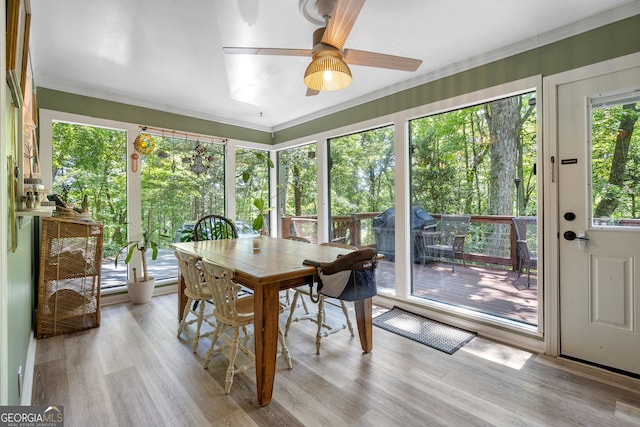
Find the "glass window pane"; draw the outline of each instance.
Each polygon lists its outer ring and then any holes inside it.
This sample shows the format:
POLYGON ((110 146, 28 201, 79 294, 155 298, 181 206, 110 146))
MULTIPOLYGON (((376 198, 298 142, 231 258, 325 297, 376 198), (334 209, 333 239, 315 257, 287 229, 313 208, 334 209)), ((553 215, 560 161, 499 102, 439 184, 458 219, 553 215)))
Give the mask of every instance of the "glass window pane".
POLYGON ((149 274, 159 280, 177 277, 177 262, 169 244, 174 241, 185 241, 192 240, 193 227, 199 218, 210 213, 224 214, 224 145, 185 138, 179 138, 168 136, 154 135, 155 147, 151 153, 140 157, 142 205, 141 220, 143 233, 151 225, 151 240, 158 244, 159 250, 157 260, 151 260, 151 254, 147 254, 149 274))
MULTIPOLYGON (((387 237, 394 234, 393 222, 389 223, 390 227, 384 235, 379 234, 374 226, 374 217, 394 206, 394 172, 395 160, 393 142, 393 126, 379 128, 331 139, 329 145, 330 218, 329 241, 340 242, 358 247, 377 246, 378 252, 384 253, 388 258, 392 257, 394 241, 387 237)), ((395 270, 393 262, 387 260, 380 263, 376 271, 378 289, 385 288, 389 292, 395 292, 395 270)))
POLYGON ((591 150, 592 160, 591 164, 592 180, 592 225, 597 226, 617 226, 636 227, 640 226, 640 211, 638 194, 640 194, 640 121, 640 98, 636 97, 599 100, 593 100, 591 115, 591 150))
POLYGON ((269 157, 268 151, 238 147, 236 151, 236 222, 243 226, 247 224, 249 228, 260 230, 260 233, 267 235, 270 231, 268 210, 270 205, 269 180, 269 171, 273 164, 269 157))
POLYGON ((535 257, 537 236, 536 122, 536 102, 535 91, 410 121, 411 185, 411 199, 414 210, 423 210, 437 221, 436 227, 430 222, 417 222, 415 213, 412 221, 414 245, 412 295, 530 324, 537 324, 537 282, 535 257), (526 236, 529 257, 526 261, 518 250, 513 217, 527 217, 533 226, 526 236), (522 265, 529 266, 529 272, 522 274, 522 265), (469 221, 469 226, 461 226, 462 221, 469 221))
POLYGON ((317 179, 316 144, 310 144, 283 150, 278 153, 278 185, 279 209, 281 217, 281 229, 282 237, 296 236, 303 237, 314 243, 317 243, 317 179))
POLYGON ((60 196, 68 205, 81 210, 83 198, 87 200, 89 212, 93 220, 104 223, 103 265, 101 280, 102 288, 117 286, 126 283, 126 270, 121 263, 117 271, 114 267, 114 257, 127 241, 126 216, 127 209, 126 190, 126 151, 127 133, 121 130, 61 122, 53 122, 52 127, 52 139, 53 151, 52 192, 60 196))

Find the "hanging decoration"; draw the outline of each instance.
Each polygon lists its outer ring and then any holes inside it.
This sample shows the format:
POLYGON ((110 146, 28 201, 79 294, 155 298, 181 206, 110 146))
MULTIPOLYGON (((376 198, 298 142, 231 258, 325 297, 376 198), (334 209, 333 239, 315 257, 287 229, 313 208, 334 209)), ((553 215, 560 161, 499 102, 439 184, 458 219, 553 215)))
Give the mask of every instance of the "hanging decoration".
POLYGON ((214 156, 206 154, 206 146, 201 143, 198 140, 194 148, 194 153, 189 157, 182 157, 182 163, 186 165, 190 165, 189 169, 198 176, 209 171, 211 165, 214 161, 214 156))
MULTIPOLYGON (((155 140, 152 135, 148 134, 149 133, 141 132, 136 138, 134 142, 134 147, 137 153, 145 155, 151 153, 155 146, 155 140)), ((142 128, 143 132, 147 128, 142 128)))

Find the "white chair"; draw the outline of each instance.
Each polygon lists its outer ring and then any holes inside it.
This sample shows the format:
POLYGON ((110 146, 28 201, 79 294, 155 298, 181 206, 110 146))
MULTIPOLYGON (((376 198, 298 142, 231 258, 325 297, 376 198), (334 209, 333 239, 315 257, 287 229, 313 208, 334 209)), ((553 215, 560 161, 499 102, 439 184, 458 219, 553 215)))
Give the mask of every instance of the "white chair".
MULTIPOLYGON (((309 320, 316 323, 317 327, 316 340, 316 354, 320 354, 321 339, 339 331, 343 329, 348 328, 352 338, 354 335, 354 330, 348 314, 348 309, 344 301, 340 300, 340 306, 344 316, 345 322, 340 325, 333 325, 327 322, 325 307, 325 296, 318 294, 317 313, 310 313, 304 298, 309 296, 309 286, 302 286, 294 289, 294 295, 290 307, 290 313, 288 317, 285 329, 285 336, 287 336, 292 323, 305 320, 309 320), (295 311, 300 300, 304 313, 296 316, 295 311)), ((352 250, 358 250, 355 246, 337 242, 329 242, 320 244, 323 246, 337 247, 352 250)))
MULTIPOLYGON (((209 285, 214 303, 214 315, 216 319, 216 327, 213 333, 210 346, 205 359, 204 368, 208 367, 214 353, 229 348, 229 362, 225 382, 225 394, 229 394, 233 381, 234 373, 239 372, 244 372, 247 368, 255 363, 255 354, 246 344, 252 336, 246 333, 240 338, 240 329, 245 328, 254 322, 254 300, 253 295, 239 296, 242 287, 233 281, 234 271, 212 261, 204 260, 202 266, 206 281, 209 285), (250 358, 249 363, 236 368, 236 357, 239 349, 250 358), (219 339, 224 345, 215 346, 219 339), (231 337, 225 335, 230 329, 231 337)), ((279 327, 278 334, 281 351, 289 370, 293 368, 289 352, 285 342, 283 334, 279 327)))
POLYGON ((212 297, 208 286, 204 280, 200 266, 201 258, 195 255, 176 250, 175 255, 178 261, 179 269, 186 286, 184 292, 187 297, 187 300, 179 326, 177 336, 179 338, 186 326, 191 324, 196 323, 196 331, 191 351, 196 352, 200 338, 210 336, 212 332, 201 333, 201 327, 203 322, 207 322, 210 326, 215 327, 215 323, 213 320, 213 310, 206 312, 207 301, 211 301, 212 297), (192 319, 188 320, 191 315, 192 319))

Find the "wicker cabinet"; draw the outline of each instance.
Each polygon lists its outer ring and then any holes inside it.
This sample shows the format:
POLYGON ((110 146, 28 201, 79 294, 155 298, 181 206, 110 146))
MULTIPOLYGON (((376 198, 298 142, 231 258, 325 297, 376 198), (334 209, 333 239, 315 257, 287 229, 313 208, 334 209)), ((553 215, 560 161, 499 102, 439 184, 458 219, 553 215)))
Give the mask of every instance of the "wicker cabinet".
POLYGON ((96 327, 100 325, 100 282, 103 242, 103 227, 101 223, 77 221, 69 219, 52 217, 43 219, 38 287, 37 322, 37 337, 41 338, 96 327))

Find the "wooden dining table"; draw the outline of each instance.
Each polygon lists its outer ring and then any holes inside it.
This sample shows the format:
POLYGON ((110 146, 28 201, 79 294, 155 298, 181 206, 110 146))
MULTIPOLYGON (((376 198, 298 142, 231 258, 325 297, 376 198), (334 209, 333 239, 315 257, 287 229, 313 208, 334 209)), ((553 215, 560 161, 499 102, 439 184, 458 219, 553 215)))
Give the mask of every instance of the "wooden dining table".
MULTIPOLYGON (((306 259, 321 262, 331 262, 340 255, 348 253, 348 249, 324 246, 291 240, 259 236, 261 237, 173 243, 172 248, 197 255, 206 260, 212 260, 236 271, 234 280, 251 289, 254 294, 254 323, 257 396, 259 405, 266 406, 271 402, 274 384, 279 322, 279 291, 293 288, 310 283, 316 279, 316 268, 302 263, 306 259), (255 243, 259 244, 259 250, 254 249, 255 243)), ((372 298, 354 302, 361 348, 365 354, 372 350, 372 298)), ((184 295, 184 281, 181 274, 179 280, 178 317, 180 321, 187 298, 184 295)))

